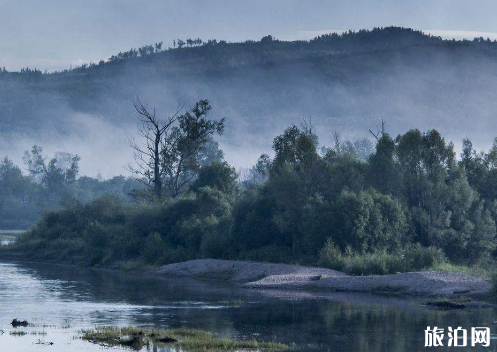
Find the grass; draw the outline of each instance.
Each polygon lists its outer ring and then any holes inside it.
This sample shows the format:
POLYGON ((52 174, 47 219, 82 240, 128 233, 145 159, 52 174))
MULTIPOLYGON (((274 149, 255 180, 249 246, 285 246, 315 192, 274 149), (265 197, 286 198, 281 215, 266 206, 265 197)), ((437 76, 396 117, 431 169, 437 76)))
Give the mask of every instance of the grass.
POLYGON ((384 250, 364 253, 354 252, 350 250, 343 253, 339 247, 330 240, 329 239, 320 253, 320 264, 329 268, 343 271, 349 274, 358 275, 383 275, 404 272, 426 270, 437 264, 446 262, 446 258, 441 250, 433 247, 422 247, 419 245, 411 245, 401 249, 390 252, 384 250))
POLYGON ((495 292, 497 295, 497 273, 494 275, 496 264, 495 260, 470 266, 462 265, 458 265, 450 263, 441 250, 433 247, 422 247, 418 245, 411 245, 399 250, 393 252, 381 251, 366 253, 356 253, 351 251, 344 253, 332 242, 328 241, 320 253, 320 265, 345 272, 354 275, 380 275, 391 274, 399 272, 429 271, 457 272, 466 274, 471 277, 490 278, 495 282, 495 292))
POLYGON ((487 267, 479 266, 469 266, 452 264, 448 262, 444 262, 442 263, 438 263, 430 267, 429 270, 433 271, 454 272, 459 272, 467 274, 469 276, 474 277, 491 278, 494 270, 490 268, 495 267, 492 265, 488 265, 487 267))
POLYGON ((440 297, 434 300, 429 300, 424 302, 423 305, 435 307, 435 308, 444 310, 463 309, 465 308, 465 303, 473 302, 470 297, 462 296, 457 297, 440 297))
POLYGON ((436 299, 432 300, 428 300, 423 303, 426 304, 443 304, 448 302, 459 303, 465 303, 472 302, 472 298, 471 297, 463 296, 455 296, 453 297, 437 297, 436 299))
POLYGON ((145 328, 129 327, 120 328, 112 327, 98 327, 92 330, 84 330, 81 332, 83 341, 84 340, 107 347, 127 347, 131 349, 139 351, 146 346, 168 346, 187 351, 229 351, 258 350, 279 351, 288 349, 288 345, 272 342, 260 342, 255 340, 243 341, 239 341, 223 338, 218 338, 206 331, 182 328, 170 330, 145 328))

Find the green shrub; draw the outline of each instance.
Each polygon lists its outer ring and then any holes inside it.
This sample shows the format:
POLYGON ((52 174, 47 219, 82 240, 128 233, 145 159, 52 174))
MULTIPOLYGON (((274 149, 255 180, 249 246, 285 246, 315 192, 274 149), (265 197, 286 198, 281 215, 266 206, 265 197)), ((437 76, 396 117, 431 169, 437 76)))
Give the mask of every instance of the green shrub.
POLYGON ((345 265, 345 260, 340 249, 334 243, 331 239, 328 239, 324 246, 320 252, 319 264, 330 268, 336 270, 342 270, 345 265))
POLYGON ((148 263, 154 264, 159 262, 163 260, 163 256, 165 245, 164 241, 159 233, 153 233, 146 238, 141 253, 144 260, 148 263))
POLYGON ((236 257, 236 253, 234 249, 232 236, 230 232, 230 227, 232 223, 230 218, 227 217, 222 219, 211 229, 203 235, 200 247, 200 252, 203 258, 213 258, 226 259, 236 257))
POLYGON ((355 255, 345 258, 345 265, 344 269, 347 273, 357 275, 382 275, 405 271, 408 271, 403 264, 403 260, 402 257, 396 254, 390 254, 384 251, 378 251, 378 252, 355 255))
POLYGON ((403 272, 416 271, 426 269, 442 263, 446 260, 442 250, 431 247, 423 247, 419 245, 410 245, 398 251, 392 253, 382 250, 369 253, 353 253, 343 254, 330 238, 321 251, 319 264, 337 270, 341 270, 353 275, 382 275, 403 272))
POLYGON ((410 245, 405 248, 401 252, 408 268, 412 268, 409 270, 419 270, 427 268, 431 268, 436 265, 442 264, 447 260, 444 253, 442 249, 433 247, 423 247, 418 244, 414 245, 410 245))

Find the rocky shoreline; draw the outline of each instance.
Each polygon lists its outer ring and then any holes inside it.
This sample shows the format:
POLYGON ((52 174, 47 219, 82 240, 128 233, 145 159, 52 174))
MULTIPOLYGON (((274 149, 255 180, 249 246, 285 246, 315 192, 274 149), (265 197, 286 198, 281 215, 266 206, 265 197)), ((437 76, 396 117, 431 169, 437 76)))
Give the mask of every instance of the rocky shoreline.
POLYGON ((403 273, 379 276, 351 276, 344 273, 330 269, 281 264, 208 259, 202 259, 166 265, 155 270, 156 274, 168 277, 185 277, 199 279, 231 282, 242 287, 258 289, 283 289, 316 290, 351 292, 369 292, 419 296, 484 296, 491 293, 491 284, 488 279, 471 277, 463 273, 430 271, 403 273))

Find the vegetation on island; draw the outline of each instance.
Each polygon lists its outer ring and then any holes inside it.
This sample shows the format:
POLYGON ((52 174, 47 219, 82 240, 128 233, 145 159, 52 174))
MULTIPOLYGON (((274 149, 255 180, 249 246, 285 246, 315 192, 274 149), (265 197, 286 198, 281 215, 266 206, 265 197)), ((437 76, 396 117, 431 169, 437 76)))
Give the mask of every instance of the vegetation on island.
POLYGON ((122 328, 110 327, 98 327, 91 330, 83 330, 81 333, 81 339, 106 347, 124 347, 139 351, 146 347, 151 347, 156 348, 161 346, 170 347, 184 351, 194 352, 195 351, 246 351, 250 350, 267 351, 276 351, 287 350, 289 347, 283 344, 272 342, 261 342, 254 340, 248 340, 238 341, 226 338, 218 337, 213 336, 210 332, 183 328, 170 330, 151 328, 126 327, 122 328))
MULTIPOLYGON (((174 117, 162 120, 138 101, 136 107, 141 119, 141 138, 132 145, 137 154, 136 181, 144 186, 133 191, 128 199, 110 193, 87 202, 66 196, 61 209, 47 212, 37 224, 8 249, 17 251, 26 258, 71 263, 89 266, 117 266, 128 268, 158 265, 200 258, 241 259, 247 260, 322 265, 356 274, 383 274, 454 265, 486 267, 495 261, 497 208, 497 141, 487 153, 475 152, 470 141, 465 138, 461 155, 457 158, 452 143, 447 143, 435 129, 425 132, 412 130, 393 138, 383 129, 374 135, 376 146, 370 140, 342 141, 337 133, 332 146, 321 146, 311 125, 291 126, 273 140, 274 158, 264 154, 243 181, 225 160, 212 136, 224 132, 224 120, 211 119, 209 101, 201 100, 188 111, 177 112, 174 117)), ((33 159, 28 159, 31 182, 43 186, 43 179, 37 179, 33 159)), ((64 179, 76 172, 66 169, 64 179)))
MULTIPOLYGON (((230 130, 229 121, 210 119, 210 102, 200 99, 189 111, 181 107, 168 118, 160 119, 154 110, 136 99, 134 116, 140 116, 140 138, 132 142, 136 163, 130 169, 134 177, 119 176, 108 180, 79 175, 79 156, 63 152, 48 156, 36 145, 24 157, 27 173, 6 157, 0 163, 0 229, 25 229, 36 224, 6 251, 14 250, 25 258, 92 266, 115 266, 130 269, 200 258, 236 259, 321 265, 355 274, 391 273, 432 268, 488 274, 496 258, 497 184, 497 141, 488 152, 475 152, 470 140, 465 138, 461 155, 435 130, 410 130, 396 137, 383 128, 370 140, 346 141, 336 134, 334 140, 321 144, 311 124, 287 127, 273 142, 273 156, 263 155, 249 172, 240 176, 225 160, 214 137, 230 130)), ((472 41, 446 40, 407 28, 390 27, 322 35, 310 41, 281 41, 270 36, 242 43, 195 39, 177 39, 169 49, 158 43, 119 53, 106 60, 51 74, 27 68, 17 72, 0 71, 0 90, 4 96, 0 113, 3 129, 13 133, 28 125, 42 135, 46 126, 55 126, 64 133, 71 133, 68 116, 79 113, 104 117, 116 126, 134 113, 126 105, 139 87, 166 88, 175 97, 197 86, 219 98, 219 104, 237 102, 223 107, 223 115, 252 116, 245 132, 261 134, 267 121, 278 126, 296 111, 306 111, 309 115, 328 116, 333 105, 333 114, 352 116, 382 115, 383 98, 397 88, 382 81, 406 81, 427 75, 436 91, 447 91, 447 68, 457 67, 462 78, 482 73, 488 79, 494 72, 487 60, 496 54, 497 43, 479 38, 472 41), (341 98, 363 96, 372 91, 379 94, 381 105, 369 100, 341 98), (487 68, 475 73, 474 66, 487 68), (441 72, 442 81, 433 78, 441 72)), ((443 96, 426 93, 425 105, 458 107, 443 96)), ((371 122, 371 117, 363 117, 363 127, 371 122)))

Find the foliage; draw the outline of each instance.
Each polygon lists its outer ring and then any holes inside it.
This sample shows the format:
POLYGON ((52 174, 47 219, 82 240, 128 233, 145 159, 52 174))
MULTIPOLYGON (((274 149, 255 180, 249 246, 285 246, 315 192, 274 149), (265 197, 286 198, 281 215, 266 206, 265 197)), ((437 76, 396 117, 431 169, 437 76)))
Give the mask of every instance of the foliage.
POLYGON ((20 167, 16 165, 8 158, 4 158, 0 163, 0 228, 7 229, 25 229, 36 222, 41 215, 53 210, 60 209, 61 204, 69 204, 80 201, 85 203, 110 192, 124 199, 130 199, 130 192, 142 188, 133 180, 120 175, 107 180, 101 180, 86 176, 78 177, 79 165, 79 156, 63 152, 56 153, 51 159, 44 156, 42 148, 34 145, 30 152, 26 152, 24 159, 28 173, 23 173, 20 167))
POLYGON ((333 269, 344 271, 350 274, 361 275, 382 274, 390 274, 399 272, 416 271, 424 269, 428 269, 440 264, 447 262, 442 250, 432 247, 422 247, 419 245, 410 245, 398 251, 393 252, 389 252, 382 250, 366 253, 356 253, 349 250, 344 255, 330 238, 320 252, 320 264, 333 269))
MULTIPOLYGON (((30 232, 21 237, 15 248, 27 257, 91 265, 114 265, 120 267, 135 267, 152 266, 198 258, 218 258, 322 265, 354 274, 382 274, 434 268, 455 268, 465 265, 483 267, 495 258, 496 238, 497 201, 488 194, 494 179, 484 176, 492 173, 497 147, 493 147, 488 153, 475 154, 466 140, 461 160, 457 160, 451 143, 447 143, 437 131, 410 130, 394 139, 384 132, 378 138, 375 152, 364 158, 365 143, 342 142, 336 138, 334 147, 318 149, 319 142, 311 127, 300 128, 291 126, 273 140, 274 157, 262 156, 254 170, 262 178, 244 189, 240 187, 235 170, 224 161, 215 161, 199 166, 197 175, 182 193, 161 199, 136 196, 132 203, 114 195, 106 195, 88 202, 65 201, 62 210, 48 212, 30 232)), ((5 160, 0 171, 10 176, 11 194, 21 194, 19 184, 22 173, 5 160)), ((85 178, 79 178, 73 184, 79 184, 85 178)))
POLYGON ((111 327, 98 327, 93 330, 85 330, 81 331, 81 339, 106 347, 130 347, 136 350, 140 350, 146 346, 155 349, 159 346, 170 347, 177 350, 188 351, 229 351, 266 350, 270 351, 283 350, 287 350, 288 346, 279 343, 271 342, 261 342, 254 340, 243 340, 237 341, 229 339, 215 337, 211 333, 206 331, 183 328, 169 330, 161 329, 130 327, 121 328, 111 327))
POLYGON ((201 166, 216 157, 220 158, 223 155, 207 148, 217 149, 217 145, 213 142, 212 137, 215 133, 222 134, 224 129, 224 119, 217 121, 208 119, 207 115, 212 108, 207 100, 200 100, 187 112, 180 114, 182 107, 181 105, 175 114, 164 119, 157 117, 155 107, 151 112, 138 98, 134 104, 136 110, 140 117, 138 130, 142 143, 131 141, 131 146, 134 152, 136 167, 130 167, 130 171, 134 174, 137 180, 152 189, 156 197, 160 200, 165 195, 176 197, 194 181, 197 176, 201 166))

